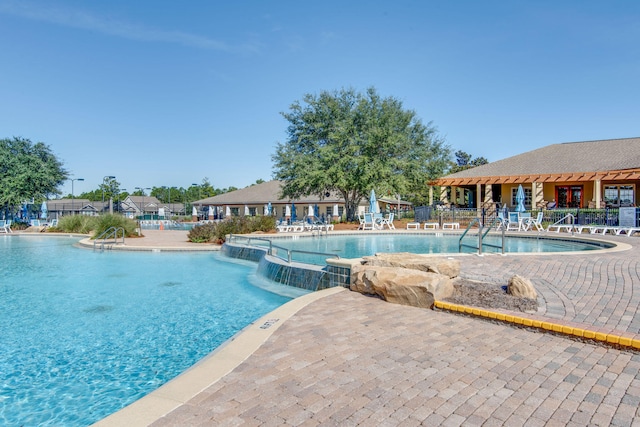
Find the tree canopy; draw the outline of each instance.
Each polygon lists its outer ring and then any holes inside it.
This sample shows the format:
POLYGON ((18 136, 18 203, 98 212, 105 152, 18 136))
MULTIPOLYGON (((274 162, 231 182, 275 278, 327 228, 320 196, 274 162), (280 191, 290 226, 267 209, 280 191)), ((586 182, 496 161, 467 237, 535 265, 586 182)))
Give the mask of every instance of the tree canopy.
POLYGON ((483 157, 472 158, 472 155, 465 152, 461 150, 455 152, 456 161, 452 165, 450 169, 449 173, 453 173, 472 168, 478 166, 483 165, 488 163, 487 159, 483 157))
POLYGON ((358 205, 363 198, 368 198, 372 188, 379 194, 408 195, 423 192, 427 181, 440 176, 449 167, 450 149, 431 124, 424 125, 414 111, 403 109, 402 102, 392 97, 381 98, 374 88, 368 88, 365 93, 358 93, 352 89, 330 92, 324 91, 318 95, 306 94, 301 102, 297 101, 292 104, 289 111, 281 113, 289 123, 287 130, 287 141, 277 144, 275 153, 272 157, 274 164, 274 177, 283 181, 283 196, 294 198, 315 194, 322 198, 328 192, 338 192, 345 200, 348 219, 353 219, 358 205))
POLYGON ((0 139, 0 204, 4 210, 16 209, 23 201, 33 199, 37 201, 41 201, 54 194, 59 194, 58 188, 67 178, 68 172, 64 169, 61 161, 57 159, 48 146, 42 142, 34 143, 27 139, 16 137, 12 139, 0 139))

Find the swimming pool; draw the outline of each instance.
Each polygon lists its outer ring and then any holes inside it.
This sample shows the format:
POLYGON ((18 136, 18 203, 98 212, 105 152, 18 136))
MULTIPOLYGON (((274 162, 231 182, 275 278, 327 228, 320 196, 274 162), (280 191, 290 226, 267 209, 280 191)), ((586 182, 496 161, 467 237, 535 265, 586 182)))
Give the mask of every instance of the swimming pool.
MULTIPOLYGON (((408 252, 422 254, 459 253, 459 242, 460 234, 430 233, 410 234, 378 234, 365 232, 356 234, 333 234, 323 237, 312 237, 294 236, 297 238, 272 238, 274 244, 295 251, 308 251, 339 255, 342 258, 356 258, 382 252, 408 252)), ((580 240, 558 237, 532 235, 526 236, 508 236, 505 241, 505 252, 512 253, 533 253, 587 251, 609 248, 615 245, 604 242, 586 239, 580 240)), ((326 256, 315 256, 293 252, 292 259, 296 261, 318 264, 323 264, 326 256)), ((501 245, 501 238, 497 235, 487 235, 482 241, 494 245, 501 245)), ((467 236, 464 241, 470 244, 477 244, 477 236, 467 236)), ((485 246, 483 252, 488 253, 500 252, 500 249, 485 246)), ((477 249, 463 247, 463 253, 476 253, 477 249)))
POLYGON ((107 416, 150 392, 187 369, 247 325, 291 299, 267 291, 255 286, 255 264, 223 261, 213 253, 94 252, 73 247, 79 238, 41 236, 3 236, 0 240, 0 327, 3 332, 0 337, 0 425, 49 425, 86 426, 107 416))

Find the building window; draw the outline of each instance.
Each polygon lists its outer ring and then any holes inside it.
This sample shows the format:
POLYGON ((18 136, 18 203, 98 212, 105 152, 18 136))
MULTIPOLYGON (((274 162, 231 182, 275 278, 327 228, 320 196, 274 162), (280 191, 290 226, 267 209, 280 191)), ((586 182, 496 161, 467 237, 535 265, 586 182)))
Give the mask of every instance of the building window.
POLYGON ((604 188, 604 200, 607 206, 616 207, 626 207, 635 205, 635 185, 606 185, 604 188))
MULTIPOLYGON (((525 196, 524 202, 523 202, 525 207, 530 209, 532 204, 532 189, 530 188, 523 188, 525 196)), ((511 201, 511 206, 517 206, 516 196, 517 194, 518 188, 516 187, 512 188, 511 201)))
POLYGON ((249 212, 250 216, 256 216, 256 207, 249 207, 249 212))
POLYGON ((234 216, 239 216, 239 208, 237 207, 231 207, 230 210, 231 215, 234 216))

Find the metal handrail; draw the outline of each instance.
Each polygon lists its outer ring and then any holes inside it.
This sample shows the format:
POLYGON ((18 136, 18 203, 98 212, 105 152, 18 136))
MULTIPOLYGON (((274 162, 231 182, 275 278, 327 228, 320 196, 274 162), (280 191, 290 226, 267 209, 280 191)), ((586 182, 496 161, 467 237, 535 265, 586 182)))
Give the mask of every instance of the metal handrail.
MULTIPOLYGON (((274 256, 290 263, 292 262, 292 254, 296 253, 303 254, 323 256, 340 259, 340 256, 336 254, 310 251, 296 250, 283 247, 276 245, 269 239, 241 236, 230 234, 229 237, 229 241, 233 240, 237 240, 240 238, 247 240, 246 245, 251 246, 251 241, 263 241, 268 243, 269 245, 267 253, 272 256, 274 256), (278 255, 272 249, 280 249, 286 252, 287 256, 286 259, 278 255)), ((255 245, 255 247, 261 247, 259 246, 255 245)))
MULTIPOLYGON (((575 225, 575 217, 572 213, 568 213, 559 220, 552 224, 547 226, 547 232, 551 227, 556 226, 565 223, 565 220, 570 219, 569 224, 573 226, 575 225)), ((571 227, 571 233, 573 236, 574 232, 574 228, 576 227, 571 227)))
POLYGON ((506 253, 505 252, 505 231, 503 226, 502 231, 502 241, 501 245, 496 245, 488 243, 484 243, 483 239, 499 219, 495 217, 491 222, 486 231, 483 234, 483 225, 479 218, 474 218, 469 224, 465 230, 462 234, 459 240, 459 252, 462 252, 462 246, 477 249, 479 255, 482 255, 483 247, 486 246, 496 248, 501 248, 502 254, 506 253), (464 244, 462 241, 465 236, 471 228, 476 222, 479 228, 478 233, 478 246, 473 246, 468 244, 464 244))
POLYGON ((118 244, 118 232, 122 230, 122 243, 124 244, 125 235, 125 231, 123 227, 117 227, 113 226, 110 227, 94 239, 94 250, 96 249, 96 245, 100 239, 102 239, 101 246, 101 250, 104 250, 104 246, 106 242, 106 240, 112 237, 114 238, 114 244, 118 244))

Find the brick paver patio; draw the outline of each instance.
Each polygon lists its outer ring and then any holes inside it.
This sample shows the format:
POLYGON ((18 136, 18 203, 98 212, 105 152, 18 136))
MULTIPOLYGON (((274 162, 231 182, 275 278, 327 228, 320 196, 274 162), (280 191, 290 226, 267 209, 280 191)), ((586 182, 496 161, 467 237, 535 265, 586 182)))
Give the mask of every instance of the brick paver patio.
MULTIPOLYGON (((531 426, 640 425, 640 355, 636 352, 456 314, 396 305, 345 290, 320 299, 305 307, 279 327, 259 349, 227 375, 172 412, 155 422, 153 426, 270 425, 364 425, 368 426, 455 425, 526 425, 531 426)), ((630 250, 598 254, 514 256, 466 256, 461 259, 463 277, 504 283, 514 273, 531 279, 539 292, 541 307, 536 315, 561 323, 579 324, 587 328, 634 335, 639 333, 640 317, 637 312, 640 299, 640 238, 606 237, 632 246, 630 250)))

